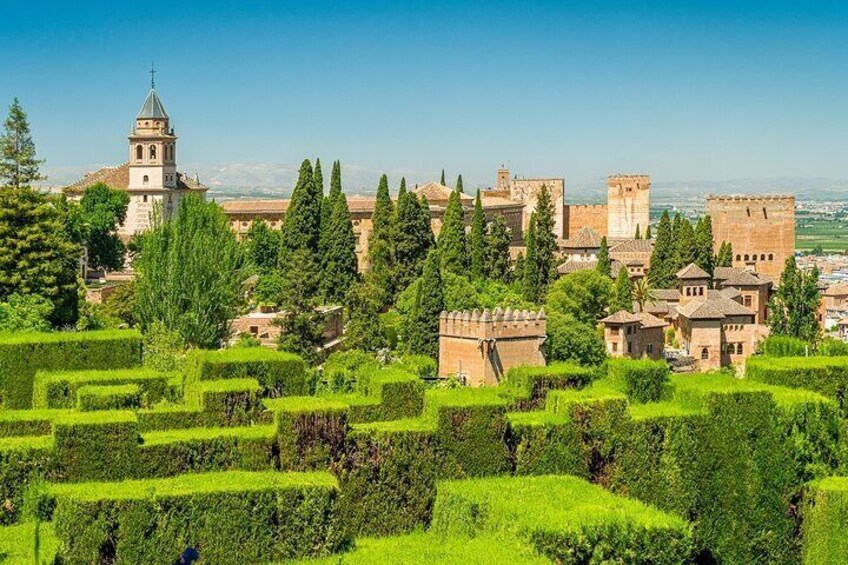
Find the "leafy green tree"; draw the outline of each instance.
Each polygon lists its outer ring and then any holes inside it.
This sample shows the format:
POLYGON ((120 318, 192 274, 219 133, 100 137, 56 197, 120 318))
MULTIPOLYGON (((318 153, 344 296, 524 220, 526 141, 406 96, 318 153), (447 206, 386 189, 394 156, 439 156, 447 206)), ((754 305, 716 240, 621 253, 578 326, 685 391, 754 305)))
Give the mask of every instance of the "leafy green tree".
POLYGON ((727 241, 723 241, 720 246, 719 252, 716 258, 715 267, 732 267, 733 255, 732 244, 727 241))
POLYGON ((695 234, 695 245, 694 243, 695 255, 694 262, 705 271, 712 276, 715 264, 715 258, 713 252, 713 234, 711 216, 705 215, 699 220, 695 234))
POLYGON ((612 295, 612 282, 610 278, 599 273, 595 270, 588 269, 575 272, 567 275, 554 282, 548 294, 545 304, 546 311, 550 312, 570 315, 581 322, 594 326, 598 321, 606 315, 612 295))
POLYGON ((628 271, 626 267, 622 266, 619 270, 612 292, 609 308, 609 313, 612 314, 621 310, 629 312, 633 312, 632 287, 628 271))
POLYGON ((79 203, 63 201, 66 217, 67 230, 74 242, 85 248, 88 266, 92 269, 120 270, 124 266, 126 247, 116 232, 125 219, 130 198, 128 192, 115 190, 102 183, 97 183, 86 188, 79 203))
POLYGON ((683 223, 685 221, 683 217, 679 212, 675 212, 672 224, 672 241, 676 242, 680 234, 680 230, 683 223))
POLYGON ((651 257, 648 278, 653 288, 671 288, 675 283, 674 279, 677 265, 677 257, 675 241, 672 234, 672 224, 667 210, 664 211, 657 228, 657 232, 651 257))
POLYGON ((676 246, 676 259, 675 272, 680 269, 694 262, 696 258, 695 239, 695 231, 690 221, 686 219, 682 219, 677 229, 676 246))
POLYGON ((586 366, 598 366, 605 360, 606 355, 604 342, 595 325, 583 322, 568 314, 555 312, 547 314, 547 332, 548 338, 545 344, 549 361, 571 361, 586 366))
POLYGON ((432 233, 429 223, 429 209, 426 218, 422 215, 421 205, 415 194, 406 190, 403 178, 398 198, 396 219, 394 224, 393 241, 395 272, 394 280, 396 289, 401 290, 405 288, 421 275, 428 251, 432 245, 432 233))
POLYGON ((9 108, 8 116, 4 124, 4 132, 0 137, 0 186, 4 185, 19 188, 46 178, 38 169, 45 162, 36 158, 36 149, 31 134, 26 112, 22 108, 18 99, 14 98, 9 108))
POLYGON ((468 251, 465 228, 464 213, 459 192, 455 190, 451 194, 445 211, 443 224, 439 234, 438 245, 442 269, 459 274, 465 273, 469 266, 468 251))
POLYGON ((539 293, 540 301, 544 296, 551 282, 555 277, 554 255, 557 248, 557 239, 554 231, 555 221, 553 204, 549 190, 546 185, 542 185, 535 209, 536 225, 536 245, 539 293))
POLYGON ((538 256, 536 238, 536 216, 535 212, 531 214, 531 218, 528 230, 525 235, 525 243, 526 255, 523 259, 523 268, 521 272, 521 282, 522 294, 527 301, 537 304, 540 300, 540 294, 538 256))
POLYGON ((258 219, 253 221, 243 241, 247 261, 261 273, 277 270, 281 243, 281 232, 271 229, 263 219, 258 219))
POLYGON ((601 238, 601 239, 596 268, 598 272, 606 276, 611 277, 612 275, 612 268, 607 237, 605 236, 601 238))
POLYGON ((335 198, 342 193, 341 166, 340 161, 336 160, 333 164, 331 173, 330 190, 329 195, 331 199, 335 198))
POLYGON ((511 281, 510 260, 510 252, 511 234, 502 215, 498 213, 489 224, 484 243, 485 261, 485 273, 488 278, 507 284, 511 281))
POLYGON ((312 167, 309 160, 305 159, 300 167, 299 176, 293 192, 285 218, 281 237, 283 265, 287 256, 297 250, 305 249, 312 253, 314 261, 319 261, 319 249, 322 196, 315 186, 312 167))
POLYGON ((63 210, 59 201, 25 186, 18 187, 0 187, 0 301, 6 301, 9 296, 16 293, 23 296, 38 295, 54 304, 50 319, 54 326, 74 325, 78 317, 80 260, 82 256, 82 249, 73 242, 67 230, 67 215, 63 210))
POLYGON ((258 279, 254 288, 252 297, 256 304, 261 307, 269 307, 276 308, 280 306, 284 300, 285 284, 282 274, 278 271, 269 271, 258 274, 258 279))
POLYGON ((478 190, 476 196, 474 209, 468 243, 469 249, 471 278, 477 279, 485 276, 486 266, 486 243, 485 239, 486 233, 486 221, 482 206, 480 190, 478 190))
POLYGON ((444 288, 439 265, 440 263, 438 251, 434 249, 429 252, 418 289, 416 295, 415 305, 410 316, 404 318, 403 331, 407 353, 426 355, 437 360, 439 351, 439 332, 440 314, 445 308, 444 288))
POLYGON ((151 229, 141 235, 141 252, 134 262, 134 268, 137 274, 136 283, 137 317, 143 331, 147 331, 154 323, 159 322, 170 332, 178 332, 187 345, 204 348, 217 348, 229 337, 231 321, 237 313, 241 298, 244 262, 240 247, 220 207, 215 202, 204 202, 199 196, 189 195, 184 198, 172 220, 164 220, 160 208, 154 214, 151 229))
POLYGON ((0 303, 0 333, 27 332, 45 332, 51 330, 50 319, 53 309, 53 304, 48 300, 36 294, 24 295, 13 293, 7 297, 5 301, 0 303))
POLYGON ((464 189, 462 176, 463 175, 459 174, 457 179, 456 186, 456 190, 461 193, 464 193, 464 189))
POLYGON ((773 335, 788 336, 794 337, 808 342, 812 342, 818 339, 820 330, 817 320, 817 312, 820 301, 820 293, 817 286, 819 275, 818 269, 814 268, 806 273, 797 268, 794 255, 787 258, 777 291, 769 302, 769 318, 768 322, 773 335))
POLYGON ((106 315, 119 320, 126 325, 131 327, 136 325, 137 321, 135 315, 136 303, 135 280, 129 280, 129 281, 118 284, 110 294, 103 300, 104 311, 106 315))
POLYGON ((381 306, 380 289, 374 288, 372 281, 368 280, 354 284, 347 296, 347 306, 349 319, 345 327, 345 341, 347 349, 355 349, 365 351, 376 351, 388 346, 380 313, 381 306))
POLYGON ((356 239, 353 230, 349 209, 344 194, 340 194, 336 198, 330 224, 322 281, 322 294, 327 302, 338 304, 342 302, 358 276, 358 262, 355 250, 356 239))
POLYGON ((320 268, 307 249, 298 249, 290 255, 290 268, 284 272, 282 283, 282 297, 281 306, 283 311, 273 322, 282 329, 278 344, 278 350, 299 354, 310 364, 316 364, 319 357, 318 348, 323 342, 323 333, 326 321, 325 315, 317 309, 317 296, 321 278, 320 268))
POLYGON ((645 238, 646 240, 650 240, 651 238, 651 227, 649 223, 647 227, 646 226, 645 238))

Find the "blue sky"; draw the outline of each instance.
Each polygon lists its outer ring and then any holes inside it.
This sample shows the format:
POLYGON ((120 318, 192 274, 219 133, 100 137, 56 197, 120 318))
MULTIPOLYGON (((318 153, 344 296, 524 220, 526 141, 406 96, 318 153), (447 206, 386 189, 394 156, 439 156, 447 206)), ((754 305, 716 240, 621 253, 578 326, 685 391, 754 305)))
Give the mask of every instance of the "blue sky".
POLYGON ((158 70, 157 87, 180 135, 180 162, 197 166, 290 167, 313 155, 369 171, 407 172, 411 177, 435 176, 443 166, 451 177, 461 171, 472 185, 490 184, 501 161, 518 174, 564 176, 568 181, 593 181, 613 172, 647 172, 659 180, 848 176, 848 5, 844 2, 717 1, 571 2, 214 2, 4 2, 0 52, 0 105, 18 96, 29 113, 39 151, 51 172, 125 160, 125 137, 148 88, 151 60, 158 70))

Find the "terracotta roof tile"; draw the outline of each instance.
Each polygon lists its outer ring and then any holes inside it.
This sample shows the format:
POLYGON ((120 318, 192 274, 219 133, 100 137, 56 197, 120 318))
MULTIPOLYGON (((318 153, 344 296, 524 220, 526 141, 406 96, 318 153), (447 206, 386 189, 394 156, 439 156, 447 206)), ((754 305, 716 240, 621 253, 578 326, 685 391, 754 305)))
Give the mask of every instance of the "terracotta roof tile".
POLYGON ((708 273, 698 266, 691 262, 690 264, 681 269, 676 274, 676 278, 684 280, 690 280, 709 279, 710 277, 708 273))
POLYGON ((625 310, 621 310, 600 320, 600 322, 607 324, 618 324, 637 323, 641 321, 640 317, 634 314, 625 311, 625 310))

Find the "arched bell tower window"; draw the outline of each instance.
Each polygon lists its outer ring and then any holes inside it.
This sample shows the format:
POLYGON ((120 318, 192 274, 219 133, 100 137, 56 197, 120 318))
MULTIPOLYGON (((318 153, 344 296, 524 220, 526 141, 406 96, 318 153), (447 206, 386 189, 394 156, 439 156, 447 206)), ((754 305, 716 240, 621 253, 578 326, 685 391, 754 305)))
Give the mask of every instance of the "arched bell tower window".
POLYGON ((150 148, 150 158, 151 160, 155 160, 156 158, 156 147, 155 145, 151 145, 150 148))
POLYGON ((149 177, 148 175, 144 175, 143 178, 143 185, 148 185, 149 181, 149 177))
POLYGON ((143 149, 142 145, 137 145, 136 150, 136 160, 138 161, 142 161, 143 159, 143 149))

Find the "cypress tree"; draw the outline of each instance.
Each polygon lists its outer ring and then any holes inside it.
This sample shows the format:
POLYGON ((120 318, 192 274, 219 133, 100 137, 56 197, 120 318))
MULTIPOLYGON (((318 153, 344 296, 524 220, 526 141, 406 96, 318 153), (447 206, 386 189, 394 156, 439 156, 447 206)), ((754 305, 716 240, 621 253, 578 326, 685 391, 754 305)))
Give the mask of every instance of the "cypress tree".
POLYGON ((8 116, 4 124, 4 132, 0 137, 0 186, 6 185, 18 188, 22 186, 28 186, 33 182, 47 178, 39 172, 39 167, 45 162, 36 158, 36 149, 30 131, 27 115, 21 106, 18 99, 14 98, 9 108, 8 116))
POLYGON ((682 216, 679 212, 676 212, 673 219, 671 232, 672 236, 672 241, 675 242, 677 241, 680 234, 680 230, 684 220, 682 216))
POLYGON ((699 220, 695 236, 694 246, 695 252, 695 263, 712 276, 714 270, 715 258, 713 254, 713 237, 711 217, 706 215, 699 220))
POLYGON ((464 193, 463 181, 462 176, 463 175, 459 174, 457 180, 456 186, 456 190, 460 192, 460 193, 464 193))
POLYGON ((819 330, 817 319, 817 311, 820 300, 820 295, 817 285, 819 275, 818 268, 813 268, 810 272, 805 273, 797 268, 794 255, 787 258, 777 291, 769 303, 769 325, 773 334, 793 337, 810 342, 814 341, 818 338, 819 330))
POLYGON ((732 244, 727 241, 723 241, 720 246, 720 250, 716 259, 715 267, 731 267, 733 258, 732 244))
POLYGON ((440 314, 445 309, 444 290, 440 270, 438 253, 437 249, 432 249, 428 254, 417 290, 415 304, 409 320, 406 320, 406 353, 426 355, 437 360, 439 351, 439 332, 440 314))
POLYGON ((676 250, 676 262, 675 271, 676 271, 696 261, 695 236, 695 231, 690 221, 683 219, 677 229, 676 250))
POLYGON ((642 239, 640 231, 640 225, 638 224, 637 223, 635 235, 635 239, 638 240, 642 239))
POLYGON ((324 184, 322 170, 319 158, 316 158, 313 173, 313 187, 316 192, 322 196, 324 195, 324 184))
POLYGON ((375 207, 372 217, 372 231, 369 237, 369 257, 371 269, 377 271, 386 270, 390 267, 391 253, 391 240, 394 211, 394 207, 389 193, 388 182, 386 175, 382 175, 379 182, 376 198, 375 207))
POLYGON ((333 164, 331 175, 330 190, 330 198, 332 199, 342 193, 341 168, 340 161, 336 160, 333 164))
MULTIPOLYGON (((486 230, 486 222, 483 210, 480 190, 478 189, 476 195, 469 240, 470 269, 472 278, 477 279, 484 277, 486 269, 486 244, 485 240, 486 230)), ((457 191, 461 191, 458 185, 457 191)))
POLYGON ((423 216, 421 206, 415 194, 406 190, 404 181, 402 181, 397 204, 397 213, 393 240, 395 272, 394 280, 397 291, 404 289, 421 275, 426 258, 432 242, 432 232, 429 225, 429 208, 427 212, 427 219, 423 216))
POLYGON ((598 255, 596 268, 598 272, 608 277, 612 277, 611 268, 611 262, 609 254, 609 249, 607 237, 605 236, 601 238, 600 249, 598 255))
POLYGON ((553 205, 548 187, 542 185, 537 202, 535 212, 535 236, 536 258, 538 269, 537 281, 538 281, 537 295, 541 301, 544 296, 550 283, 554 277, 554 254, 557 248, 556 236, 554 232, 555 219, 553 205))
POLYGON ((445 177, 445 172, 443 168, 441 171, 440 184, 444 186, 446 186, 445 177))
MULTIPOLYGON (((514 268, 510 276, 510 280, 515 280, 519 285, 523 285, 523 280, 525 269, 525 261, 524 252, 522 251, 517 256, 514 268)), ((522 292, 523 294, 523 287, 522 292)))
POLYGON ((461 275, 465 275, 469 265, 468 253, 465 228, 464 213, 459 192, 455 190, 451 194, 445 211, 443 223, 438 240, 439 255, 443 269, 461 275))
POLYGON ((321 214, 321 206, 322 200, 314 187, 313 171, 309 160, 305 159, 301 166, 298 179, 294 189, 284 221, 282 239, 283 253, 284 257, 297 250, 304 249, 313 254, 313 260, 318 260, 319 249, 321 214))
POLYGON ((525 238, 526 256, 524 257, 522 279, 522 293, 525 299, 530 302, 537 303, 540 297, 539 272, 539 267, 536 237, 536 216, 534 212, 531 216, 530 224, 525 238))
POLYGON ((510 251, 511 235, 502 214, 497 214, 488 227, 485 242, 485 248, 486 266, 485 273, 488 278, 508 284, 511 280, 510 265, 510 251))
POLYGON ((651 257, 648 279, 653 288, 671 288, 675 283, 674 278, 677 255, 676 248, 672 235, 672 225, 667 209, 663 214, 658 225, 654 246, 651 257))
POLYGON ((645 238, 646 240, 650 240, 651 238, 651 227, 649 223, 647 227, 646 226, 645 238))
POLYGON ((610 314, 623 310, 632 313, 633 311, 632 289, 629 274, 626 267, 622 266, 619 270, 613 289, 609 310, 610 314))
POLYGON ((333 212, 331 219, 322 279, 322 293, 327 303, 341 303, 358 276, 358 264, 355 249, 355 239, 349 209, 344 194, 340 194, 335 200, 333 212))

